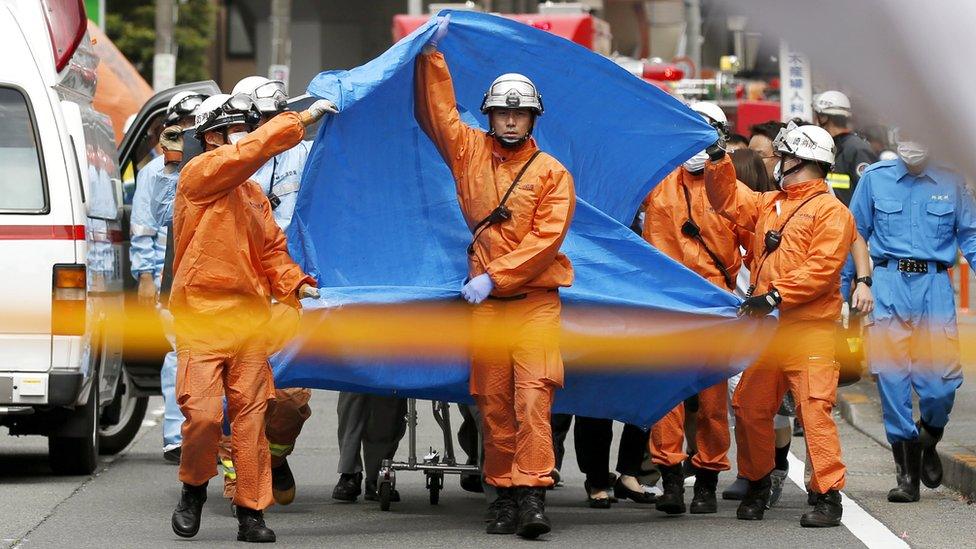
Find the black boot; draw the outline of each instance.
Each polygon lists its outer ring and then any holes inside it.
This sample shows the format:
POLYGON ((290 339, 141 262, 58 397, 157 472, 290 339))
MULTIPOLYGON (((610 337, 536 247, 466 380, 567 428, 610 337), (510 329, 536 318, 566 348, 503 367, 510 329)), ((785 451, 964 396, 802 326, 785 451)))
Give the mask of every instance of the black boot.
POLYGON ((750 480, 748 489, 737 510, 737 518, 741 520, 762 520, 767 506, 771 491, 771 478, 768 473, 765 477, 755 481, 750 480))
POLYGON ((497 488, 497 497, 489 506, 489 512, 492 516, 486 529, 486 534, 514 534, 517 528, 519 509, 518 503, 516 501, 513 488, 497 488))
POLYGON ((518 488, 518 518, 516 534, 527 539, 534 539, 551 531, 551 523, 545 512, 545 488, 518 488))
POLYGON ((275 502, 281 505, 289 505, 295 499, 296 487, 295 481, 286 458, 278 467, 272 468, 272 492, 275 502))
POLYGON ((200 486, 194 486, 184 483, 179 503, 173 513, 171 522, 173 531, 179 536, 189 538, 194 536, 198 533, 200 526, 202 507, 207 498, 207 482, 200 486))
POLYGON ((671 515, 686 513, 686 507, 684 501, 684 479, 683 466, 680 464, 671 466, 658 466, 661 476, 663 490, 663 494, 657 497, 655 504, 656 510, 671 515))
POLYGON ((836 490, 830 490, 824 494, 818 494, 817 502, 813 510, 802 515, 800 523, 804 527, 835 527, 840 525, 843 512, 840 492, 836 490))
POLYGON ((332 495, 333 499, 341 501, 355 502, 358 497, 362 492, 362 473, 354 474, 341 474, 339 480, 334 488, 332 495))
POLYGON ((239 528, 237 540, 242 541, 256 543, 272 543, 276 541, 275 532, 266 526, 262 511, 255 510, 240 506, 236 506, 239 528))
POLYGON ((892 444, 892 452, 896 466, 897 486, 888 492, 888 501, 896 503, 907 503, 920 501, 920 476, 921 446, 918 441, 901 441, 892 444))
POLYGON ((936 446, 943 436, 944 428, 935 428, 927 426, 924 422, 918 422, 917 427, 919 435, 919 441, 921 445, 921 481, 926 487, 934 489, 941 485, 943 476, 943 470, 941 460, 936 449, 936 446))
POLYGON ((694 496, 690 506, 690 514, 709 514, 717 512, 717 505, 716 492, 717 488, 718 472, 699 468, 697 471, 696 480, 694 487, 694 496))

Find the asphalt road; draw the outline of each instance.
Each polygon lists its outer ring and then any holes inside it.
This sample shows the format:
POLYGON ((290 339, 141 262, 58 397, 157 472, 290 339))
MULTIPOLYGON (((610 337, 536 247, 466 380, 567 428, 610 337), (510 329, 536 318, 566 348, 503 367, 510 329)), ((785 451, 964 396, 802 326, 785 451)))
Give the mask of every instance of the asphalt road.
MULTIPOLYGON (((976 547, 976 507, 948 489, 924 490, 922 503, 911 505, 889 505, 884 498, 893 481, 893 467, 887 450, 841 421, 842 443, 849 471, 844 527, 824 530, 801 529, 798 516, 807 509, 803 489, 790 482, 779 505, 760 523, 736 521, 734 502, 721 502, 717 515, 668 517, 638 504, 622 503, 609 510, 592 510, 584 504, 583 478, 575 466, 572 441, 568 441, 563 487, 549 493, 549 509, 556 531, 541 540, 564 547, 631 547, 653 545, 668 547, 896 547, 904 541, 914 547, 976 547)), ((105 460, 94 477, 55 477, 46 466, 46 440, 38 437, 0 437, 0 545, 7 547, 218 547, 235 545, 236 525, 227 502, 220 499, 219 478, 212 482, 201 532, 192 542, 179 539, 171 531, 168 520, 180 493, 175 468, 161 459, 161 431, 153 416, 148 419, 137 439, 121 456, 105 460)), ((313 414, 290 461, 298 483, 298 497, 291 506, 270 508, 266 518, 277 533, 280 547, 492 547, 527 543, 511 536, 485 536, 481 519, 485 505, 481 496, 460 491, 456 477, 447 477, 439 506, 430 506, 421 473, 400 472, 397 485, 405 501, 382 513, 375 502, 335 503, 329 496, 337 478, 336 393, 317 391, 312 402, 313 414)), ((419 447, 439 446, 439 433, 426 405, 421 404, 419 447)), ((802 479, 803 448, 796 448, 792 477, 802 479)), ((719 477, 722 487, 734 479, 731 472, 719 477)), ((161 400, 153 399, 149 410, 158 410, 161 400)))

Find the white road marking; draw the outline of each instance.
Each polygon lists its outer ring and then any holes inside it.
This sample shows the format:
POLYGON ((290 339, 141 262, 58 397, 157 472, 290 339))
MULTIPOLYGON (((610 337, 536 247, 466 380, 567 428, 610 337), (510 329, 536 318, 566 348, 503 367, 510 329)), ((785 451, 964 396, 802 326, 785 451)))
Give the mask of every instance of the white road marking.
MULTIPOLYGON (((842 492, 843 512, 842 524, 856 537, 870 549, 879 548, 909 548, 908 544, 860 506, 852 499, 842 492)), ((789 460, 789 477, 792 482, 805 491, 805 480, 804 476, 805 464, 791 453, 787 455, 789 460)))

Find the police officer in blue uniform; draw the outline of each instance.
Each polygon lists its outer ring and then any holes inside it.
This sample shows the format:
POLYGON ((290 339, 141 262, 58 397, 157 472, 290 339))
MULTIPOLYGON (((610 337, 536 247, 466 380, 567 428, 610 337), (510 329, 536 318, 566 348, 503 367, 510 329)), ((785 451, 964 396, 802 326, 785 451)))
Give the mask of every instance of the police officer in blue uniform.
MULTIPOLYGON (((925 146, 905 140, 898 142, 897 153, 900 159, 878 162, 864 171, 850 205, 860 233, 868 241, 874 264, 875 324, 868 329, 868 361, 878 383, 886 432, 897 467, 897 486, 888 493, 889 502, 918 502, 920 481, 932 489, 941 484, 942 468, 936 449, 952 410, 955 392, 962 382, 953 287, 947 271, 956 261, 958 247, 971 265, 976 261, 976 204, 961 175, 930 160, 925 146), (919 396, 920 422, 913 421, 912 390, 919 396)), ((857 279, 870 285, 871 280, 857 279)))

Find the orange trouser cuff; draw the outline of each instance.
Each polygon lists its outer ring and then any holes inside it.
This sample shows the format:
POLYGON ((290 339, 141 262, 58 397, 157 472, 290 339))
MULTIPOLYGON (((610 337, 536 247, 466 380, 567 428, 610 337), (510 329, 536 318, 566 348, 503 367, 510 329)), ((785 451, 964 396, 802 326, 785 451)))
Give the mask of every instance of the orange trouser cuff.
MULTIPOLYGON (((697 452, 691 460, 696 468, 714 471, 722 471, 729 470, 731 466, 728 456, 731 440, 728 422, 728 395, 727 382, 723 381, 699 393, 699 408, 696 416, 698 421, 696 437, 697 452)), ((679 465, 688 457, 684 450, 685 434, 684 428, 685 416, 684 404, 682 402, 655 424, 651 430, 650 445, 652 460, 655 464, 667 466, 679 465)))

